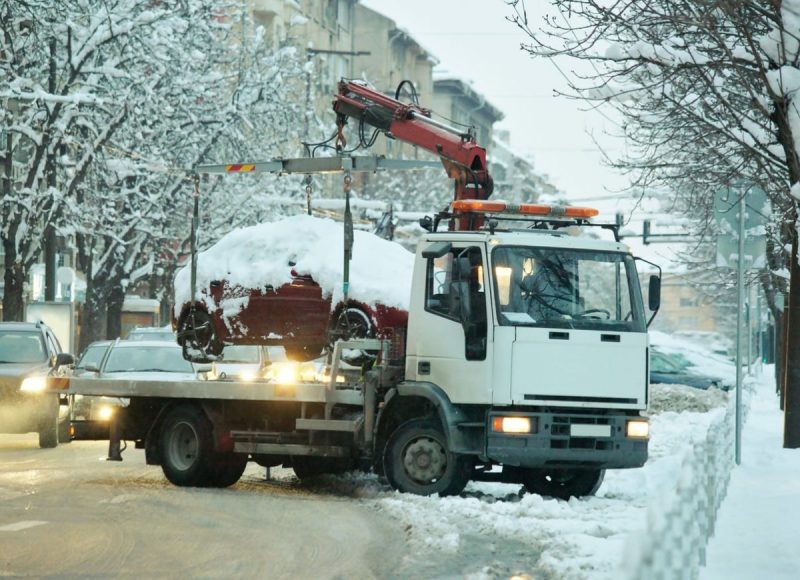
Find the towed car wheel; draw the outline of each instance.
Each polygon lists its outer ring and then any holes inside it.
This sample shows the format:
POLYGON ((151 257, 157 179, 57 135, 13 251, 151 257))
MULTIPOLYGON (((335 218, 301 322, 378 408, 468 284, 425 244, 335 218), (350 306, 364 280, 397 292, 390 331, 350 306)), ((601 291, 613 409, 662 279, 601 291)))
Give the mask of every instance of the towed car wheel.
POLYGON ((183 348, 184 358, 192 362, 207 363, 222 353, 222 344, 216 335, 210 315, 206 311, 199 309, 191 309, 181 321, 178 328, 178 339, 183 348))
POLYGON ((550 470, 540 469, 527 469, 523 477, 523 485, 528 492, 544 496, 567 500, 571 497, 580 497, 594 495, 602 483, 605 471, 601 469, 554 469, 550 470))
MULTIPOLYGON (((375 336, 374 327, 369 317, 363 310, 353 307, 348 307, 339 313, 332 325, 329 334, 331 349, 337 340, 345 340, 363 338, 371 338, 375 336)), ((355 350, 349 350, 342 353, 342 358, 346 363, 356 366, 361 366, 375 359, 377 353, 373 351, 355 350)))

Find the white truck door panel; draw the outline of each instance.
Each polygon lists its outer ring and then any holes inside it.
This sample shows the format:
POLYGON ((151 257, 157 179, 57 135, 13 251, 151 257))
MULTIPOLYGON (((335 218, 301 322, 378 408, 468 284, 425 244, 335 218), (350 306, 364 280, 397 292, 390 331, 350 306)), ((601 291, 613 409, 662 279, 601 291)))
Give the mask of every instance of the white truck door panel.
POLYGON ((512 405, 511 394, 511 383, 512 367, 511 362, 512 350, 515 339, 515 326, 497 326, 493 328, 494 339, 490 347, 494 354, 493 359, 493 371, 492 380, 493 386, 492 398, 493 405, 512 405))
POLYGON ((464 332, 460 323, 425 311, 421 316, 426 332, 417 335, 414 355, 407 360, 415 366, 406 370, 406 377, 413 376, 420 381, 429 381, 443 388, 454 403, 476 403, 485 404, 491 400, 491 364, 492 358, 491 349, 487 349, 486 360, 466 360, 464 332))
POLYGON ((517 327, 512 353, 511 398, 515 404, 541 404, 627 408, 641 408, 645 406, 648 380, 646 354, 648 334, 610 331, 517 327))

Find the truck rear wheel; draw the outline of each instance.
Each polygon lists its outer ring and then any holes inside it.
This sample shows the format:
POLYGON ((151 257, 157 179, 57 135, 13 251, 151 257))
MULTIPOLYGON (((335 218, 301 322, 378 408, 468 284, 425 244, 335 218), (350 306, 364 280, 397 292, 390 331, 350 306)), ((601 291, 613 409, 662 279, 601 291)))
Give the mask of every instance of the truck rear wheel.
POLYGON ((228 487, 238 482, 242 475, 246 467, 248 459, 246 455, 230 453, 231 454, 218 454, 213 468, 208 481, 209 485, 216 487, 228 487))
POLYGON ((169 482, 179 486, 205 486, 214 484, 215 466, 212 433, 212 425, 201 409, 192 405, 182 405, 173 409, 166 417, 162 425, 159 443, 162 469, 169 482))
POLYGON ((544 496, 567 500, 571 497, 580 497, 594 495, 602 483, 604 476, 605 470, 577 469, 555 469, 551 470, 535 469, 526 469, 523 478, 523 485, 528 492, 544 496))
POLYGON ((396 429, 389 439, 384 454, 384 470, 390 484, 395 489, 402 492, 423 495, 439 494, 440 496, 457 495, 463 490, 470 478, 471 464, 467 456, 454 454, 448 450, 446 439, 441 430, 430 420, 416 419, 405 423, 396 429))

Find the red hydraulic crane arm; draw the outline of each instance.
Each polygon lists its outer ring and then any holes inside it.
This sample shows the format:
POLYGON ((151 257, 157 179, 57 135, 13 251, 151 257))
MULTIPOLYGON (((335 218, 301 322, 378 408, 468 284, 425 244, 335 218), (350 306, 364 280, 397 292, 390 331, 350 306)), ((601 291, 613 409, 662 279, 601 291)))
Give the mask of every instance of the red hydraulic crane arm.
MULTIPOLYGON (((397 139, 420 147, 439 156, 449 177, 455 180, 454 200, 477 199, 486 199, 492 194, 492 179, 487 168, 485 148, 477 145, 471 132, 465 132, 433 119, 429 110, 416 105, 403 103, 358 83, 342 80, 333 104, 340 132, 348 117, 353 118, 383 131, 397 139)), ((464 223, 457 229, 473 229, 464 223)))

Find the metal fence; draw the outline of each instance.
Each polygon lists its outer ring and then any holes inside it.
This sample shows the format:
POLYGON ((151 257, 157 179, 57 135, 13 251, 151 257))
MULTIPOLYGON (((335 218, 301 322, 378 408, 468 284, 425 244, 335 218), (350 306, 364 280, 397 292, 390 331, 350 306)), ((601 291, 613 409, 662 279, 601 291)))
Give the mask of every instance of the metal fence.
MULTIPOLYGON (((629 538, 619 576, 632 580, 648 579, 653 580, 684 580, 697 578, 701 567, 705 564, 706 548, 709 538, 713 535, 717 513, 726 492, 734 459, 735 397, 731 396, 727 407, 715 416, 706 433, 695 436, 682 458, 676 486, 662 497, 651 499, 644 530, 639 530, 629 538)), ((747 415, 751 390, 746 387, 743 399, 743 421, 747 415)))

